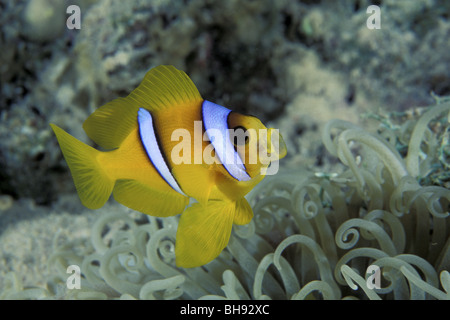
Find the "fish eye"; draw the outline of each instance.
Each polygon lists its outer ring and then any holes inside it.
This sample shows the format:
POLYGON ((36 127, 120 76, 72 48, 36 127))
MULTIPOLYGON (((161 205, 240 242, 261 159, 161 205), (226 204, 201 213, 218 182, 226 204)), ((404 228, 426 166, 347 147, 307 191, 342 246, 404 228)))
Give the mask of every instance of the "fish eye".
POLYGON ((232 139, 234 146, 240 146, 248 144, 249 140, 249 135, 247 131, 247 129, 242 126, 238 126, 234 128, 233 127, 232 138, 232 139))

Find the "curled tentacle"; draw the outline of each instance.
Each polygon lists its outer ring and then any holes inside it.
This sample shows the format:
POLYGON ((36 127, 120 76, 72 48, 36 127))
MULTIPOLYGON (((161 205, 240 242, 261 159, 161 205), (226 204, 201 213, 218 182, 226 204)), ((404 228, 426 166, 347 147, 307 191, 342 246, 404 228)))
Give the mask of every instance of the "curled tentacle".
POLYGON ((358 242, 359 238, 359 233, 354 227, 361 228, 369 232, 378 242, 380 248, 388 254, 392 256, 397 254, 396 249, 391 239, 384 229, 374 222, 362 219, 356 218, 347 221, 340 226, 336 232, 335 239, 338 246, 343 249, 349 249, 353 247, 358 242), (351 234, 352 236, 350 241, 346 242, 351 234))

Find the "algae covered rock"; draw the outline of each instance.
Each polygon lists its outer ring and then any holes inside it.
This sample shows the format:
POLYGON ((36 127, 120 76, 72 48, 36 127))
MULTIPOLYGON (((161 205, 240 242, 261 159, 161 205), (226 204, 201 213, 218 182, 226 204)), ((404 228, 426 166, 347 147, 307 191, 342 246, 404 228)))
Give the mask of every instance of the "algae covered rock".
POLYGON ((66 4, 64 1, 50 0, 32 0, 28 2, 23 10, 23 14, 22 18, 23 22, 23 26, 21 30, 22 34, 28 39, 35 41, 51 41, 58 37, 63 33, 66 19, 64 14, 66 9, 66 4))

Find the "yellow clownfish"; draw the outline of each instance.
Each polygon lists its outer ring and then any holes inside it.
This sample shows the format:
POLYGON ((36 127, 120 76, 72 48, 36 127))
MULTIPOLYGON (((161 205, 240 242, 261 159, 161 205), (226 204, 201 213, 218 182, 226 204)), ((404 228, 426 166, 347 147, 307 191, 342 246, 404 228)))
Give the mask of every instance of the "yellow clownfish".
POLYGON ((182 213, 177 230, 175 252, 177 267, 194 267, 203 265, 216 258, 228 243, 233 223, 239 225, 248 224, 253 216, 252 209, 244 196, 263 179, 270 162, 285 157, 286 149, 282 136, 273 134, 276 130, 266 128, 257 118, 240 114, 203 99, 191 79, 183 72, 171 66, 158 66, 148 72, 139 86, 125 98, 118 98, 100 107, 84 121, 83 127, 88 136, 102 148, 110 151, 99 151, 79 141, 54 124, 51 125, 70 170, 81 201, 88 208, 97 209, 103 206, 112 193, 116 201, 132 209, 157 217, 167 217, 182 213), (188 206, 190 198, 198 201, 188 206))

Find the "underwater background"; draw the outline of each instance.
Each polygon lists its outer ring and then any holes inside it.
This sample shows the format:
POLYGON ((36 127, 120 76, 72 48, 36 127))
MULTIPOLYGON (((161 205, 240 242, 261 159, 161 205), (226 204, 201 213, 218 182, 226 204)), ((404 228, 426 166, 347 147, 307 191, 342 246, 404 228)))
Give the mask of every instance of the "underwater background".
POLYGON ((358 0, 250 1, 176 0, 122 1, 0 0, 0 299, 218 299, 450 299, 450 189, 450 2, 445 0, 358 0), (68 169, 49 123, 56 123, 74 136, 92 145, 82 129, 82 122, 100 105, 134 90, 149 69, 162 64, 171 64, 189 74, 204 98, 243 113, 255 115, 269 127, 279 128, 288 148, 288 156, 280 162, 279 174, 265 178, 247 197, 254 210, 254 219, 246 226, 235 226, 228 246, 216 260, 203 267, 191 269, 175 268, 174 245, 178 217, 159 219, 138 213, 111 200, 101 209, 89 210, 81 205, 68 169), (80 29, 67 28, 67 6, 78 5, 81 13, 80 29), (81 267, 81 289, 69 288, 67 266, 81 267), (380 8, 380 29, 368 27, 373 12, 366 12, 371 4, 380 8))

